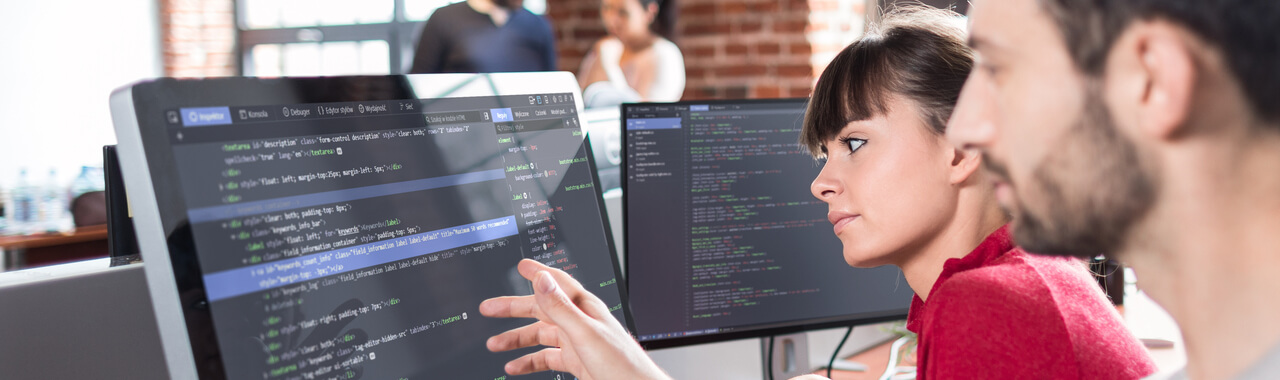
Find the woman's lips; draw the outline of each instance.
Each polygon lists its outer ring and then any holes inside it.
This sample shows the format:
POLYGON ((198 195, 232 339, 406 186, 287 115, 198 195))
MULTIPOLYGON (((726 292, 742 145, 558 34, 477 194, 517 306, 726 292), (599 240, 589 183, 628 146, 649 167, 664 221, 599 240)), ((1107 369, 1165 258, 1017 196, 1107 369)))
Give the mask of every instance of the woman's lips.
POLYGON ((838 219, 834 222, 833 232, 837 235, 839 235, 845 227, 859 217, 858 215, 852 215, 848 216, 845 216, 838 219))

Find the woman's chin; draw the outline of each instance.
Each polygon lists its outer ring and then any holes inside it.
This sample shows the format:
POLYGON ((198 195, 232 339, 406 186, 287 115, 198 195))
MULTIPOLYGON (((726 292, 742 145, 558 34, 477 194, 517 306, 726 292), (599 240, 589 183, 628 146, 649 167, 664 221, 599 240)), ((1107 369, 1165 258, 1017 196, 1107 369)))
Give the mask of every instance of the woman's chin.
MULTIPOLYGON (((888 254, 881 250, 875 248, 875 244, 868 244, 872 242, 865 239, 858 239, 852 238, 851 234, 839 235, 842 245, 842 252, 844 260, 849 266, 857 268, 870 268, 889 264, 888 254)), ((845 232, 849 232, 847 228, 845 232)))
POLYGON ((880 256, 845 251, 843 257, 848 265, 855 268, 871 268, 889 264, 885 258, 880 256))

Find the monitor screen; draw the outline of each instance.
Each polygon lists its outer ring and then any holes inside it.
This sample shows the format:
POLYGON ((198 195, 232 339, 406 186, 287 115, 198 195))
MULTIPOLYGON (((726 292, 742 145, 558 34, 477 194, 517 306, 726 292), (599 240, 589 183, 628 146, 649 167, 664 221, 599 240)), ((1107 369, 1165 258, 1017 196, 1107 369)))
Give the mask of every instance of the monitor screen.
MULTIPOLYGON (((477 309, 482 300, 497 296, 531 294, 530 285, 514 269, 526 257, 566 271, 584 283, 627 324, 617 262, 605 222, 591 152, 582 132, 576 80, 566 73, 537 74, 445 75, 279 79, 234 78, 196 81, 158 80, 122 89, 112 96, 122 161, 169 362, 174 377, 249 379, 351 379, 504 378, 504 363, 536 350, 490 353, 486 348, 486 338, 526 324, 531 320, 482 318, 477 309)), ((566 375, 542 373, 529 378, 555 379, 566 375)))
POLYGON ((913 293, 896 267, 854 269, 843 261, 841 244, 827 219, 827 206, 811 194, 809 187, 821 168, 797 140, 806 104, 804 99, 633 104, 623 105, 625 132, 624 190, 627 279, 636 335, 645 347, 655 348, 770 335, 819 328, 905 318, 913 293))

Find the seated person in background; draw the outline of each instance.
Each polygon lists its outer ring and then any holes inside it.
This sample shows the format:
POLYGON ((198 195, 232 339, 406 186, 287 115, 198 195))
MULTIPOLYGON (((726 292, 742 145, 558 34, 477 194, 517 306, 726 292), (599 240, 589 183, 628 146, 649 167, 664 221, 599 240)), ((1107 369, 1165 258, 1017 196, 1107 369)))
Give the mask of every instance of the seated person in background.
POLYGON ((423 27, 418 43, 410 73, 474 73, 552 71, 557 70, 556 61, 557 55, 549 22, 542 17, 534 14, 519 5, 519 0, 468 0, 442 7, 433 13, 423 27))
POLYGON ((683 57, 678 47, 666 37, 670 36, 674 21, 675 4, 668 0, 666 4, 660 4, 658 0, 602 0, 601 16, 609 36, 597 41, 583 62, 578 76, 588 107, 613 105, 629 101, 651 101, 666 102, 679 100, 683 94, 685 82, 685 71, 683 57))
MULTIPOLYGON (((925 379, 1138 379, 1156 370, 1141 342, 1130 332, 1080 260, 1030 255, 1014 245, 1008 231, 1009 216, 999 208, 988 173, 981 171, 982 157, 976 152, 957 149, 946 141, 945 126, 974 62, 952 11, 910 7, 891 12, 861 40, 841 51, 818 79, 805 118, 800 140, 825 165, 810 187, 814 196, 830 205, 828 217, 842 243, 845 262, 854 267, 897 265, 916 294, 906 326, 920 335, 917 351, 918 375, 925 379)), ((538 318, 540 322, 490 338, 487 346, 495 351, 538 345, 559 346, 508 363, 508 373, 519 374, 549 369, 568 370, 582 377, 663 376, 602 305, 564 273, 529 261, 520 263, 520 273, 534 282, 535 296, 488 299, 479 308, 485 316, 538 318)))

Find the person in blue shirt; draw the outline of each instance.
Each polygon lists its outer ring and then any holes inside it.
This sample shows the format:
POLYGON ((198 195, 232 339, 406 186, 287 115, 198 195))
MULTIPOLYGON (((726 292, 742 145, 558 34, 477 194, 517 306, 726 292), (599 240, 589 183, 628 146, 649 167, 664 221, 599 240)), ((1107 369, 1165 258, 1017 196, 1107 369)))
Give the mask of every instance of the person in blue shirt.
POLYGON ((557 70, 557 55, 549 22, 544 18, 525 9, 514 0, 468 0, 439 8, 428 20, 423 28, 409 73, 476 73, 550 71, 557 70))

